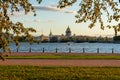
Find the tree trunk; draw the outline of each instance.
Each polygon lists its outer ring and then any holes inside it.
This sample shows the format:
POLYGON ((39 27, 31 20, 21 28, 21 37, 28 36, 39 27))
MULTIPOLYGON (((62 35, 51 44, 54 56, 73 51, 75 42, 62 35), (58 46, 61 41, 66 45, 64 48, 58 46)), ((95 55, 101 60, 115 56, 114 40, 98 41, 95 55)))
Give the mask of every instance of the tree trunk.
POLYGON ((117 35, 117 28, 114 28, 115 34, 116 37, 117 35))

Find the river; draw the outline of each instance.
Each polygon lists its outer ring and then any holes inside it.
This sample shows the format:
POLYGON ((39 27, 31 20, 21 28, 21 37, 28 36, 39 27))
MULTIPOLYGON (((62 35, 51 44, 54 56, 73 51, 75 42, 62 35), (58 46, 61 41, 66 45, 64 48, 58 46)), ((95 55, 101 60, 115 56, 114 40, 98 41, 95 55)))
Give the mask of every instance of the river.
MULTIPOLYGON (((74 52, 77 53, 82 53, 84 48, 84 52, 89 53, 96 53, 98 49, 99 51, 99 53, 112 53, 112 49, 114 52, 115 53, 120 53, 120 44, 110 43, 39 43, 41 44, 33 43, 31 46, 30 44, 25 42, 21 42, 20 45, 19 49, 18 50, 20 52, 30 52, 28 51, 35 52, 43 52, 43 47, 44 49, 44 51, 47 52, 56 52, 56 48, 57 48, 57 52, 69 52, 69 50, 74 53, 74 52)), ((11 50, 14 52, 16 52, 17 51, 17 46, 16 48, 15 44, 12 43, 10 46, 11 50)))

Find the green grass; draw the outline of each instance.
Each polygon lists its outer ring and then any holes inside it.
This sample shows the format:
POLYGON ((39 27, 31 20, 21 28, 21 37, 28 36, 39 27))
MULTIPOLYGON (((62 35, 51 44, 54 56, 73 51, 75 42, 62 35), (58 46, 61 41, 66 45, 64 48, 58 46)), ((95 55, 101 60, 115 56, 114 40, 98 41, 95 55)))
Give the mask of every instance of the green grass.
POLYGON ((32 66, 0 66, 0 80, 120 80, 120 68, 118 67, 48 67, 32 66))
POLYGON ((13 59, 120 59, 120 55, 56 55, 52 54, 54 55, 50 54, 52 55, 41 55, 35 56, 37 55, 31 56, 10 56, 6 58, 13 59))

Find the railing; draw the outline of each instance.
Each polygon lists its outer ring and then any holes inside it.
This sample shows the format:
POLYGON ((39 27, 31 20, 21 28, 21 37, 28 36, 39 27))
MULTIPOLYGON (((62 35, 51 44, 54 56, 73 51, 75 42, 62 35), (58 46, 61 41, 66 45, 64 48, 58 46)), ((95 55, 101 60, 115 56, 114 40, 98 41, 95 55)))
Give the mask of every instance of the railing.
POLYGON ((76 51, 72 48, 65 48, 67 49, 62 51, 62 49, 57 48, 51 49, 43 48, 37 49, 33 48, 35 49, 31 48, 25 49, 15 48, 17 49, 12 49, 12 52, 43 52, 41 53, 50 52, 59 53, 60 52, 73 53, 113 53, 111 54, 115 53, 119 53, 119 51, 118 51, 113 48, 110 49, 110 47, 106 52, 103 47, 102 49, 100 48, 95 48, 97 49, 93 48, 95 49, 89 48, 80 48, 80 49, 76 51))

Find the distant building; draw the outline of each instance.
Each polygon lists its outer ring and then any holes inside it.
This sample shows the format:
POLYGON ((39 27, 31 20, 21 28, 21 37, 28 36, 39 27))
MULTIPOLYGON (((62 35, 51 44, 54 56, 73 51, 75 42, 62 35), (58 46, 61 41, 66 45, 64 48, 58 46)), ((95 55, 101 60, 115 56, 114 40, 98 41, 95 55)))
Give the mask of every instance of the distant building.
POLYGON ((34 41, 40 41, 40 36, 36 36, 35 38, 34 36, 34 41))
POLYGON ((61 36, 59 35, 55 35, 51 37, 53 38, 50 39, 50 42, 59 42, 61 38, 61 36))
POLYGON ((68 25, 68 28, 66 30, 66 35, 67 37, 71 37, 71 31, 68 25))
POLYGON ((43 42, 48 42, 50 40, 48 36, 41 35, 40 37, 40 41, 43 42))
POLYGON ((42 35, 35 37, 34 36, 34 41, 47 42, 50 40, 48 36, 44 36, 42 33, 42 35))
POLYGON ((50 31, 49 36, 44 36, 43 34, 37 37, 35 37, 36 42, 37 41, 46 42, 90 42, 103 41, 110 41, 110 38, 98 37, 86 36, 73 34, 72 36, 72 33, 69 27, 70 26, 68 26, 65 32, 65 34, 58 35, 54 35, 50 29, 50 31))
POLYGON ((72 38, 71 33, 71 29, 70 31, 69 25, 65 32, 65 36, 64 34, 60 35, 53 35, 51 30, 50 29, 49 40, 50 42, 54 42, 67 41, 71 38, 72 38))
POLYGON ((51 29, 50 32, 49 37, 52 37, 53 35, 51 29))
POLYGON ((51 41, 53 36, 52 31, 50 29, 49 40, 50 41, 51 41))

